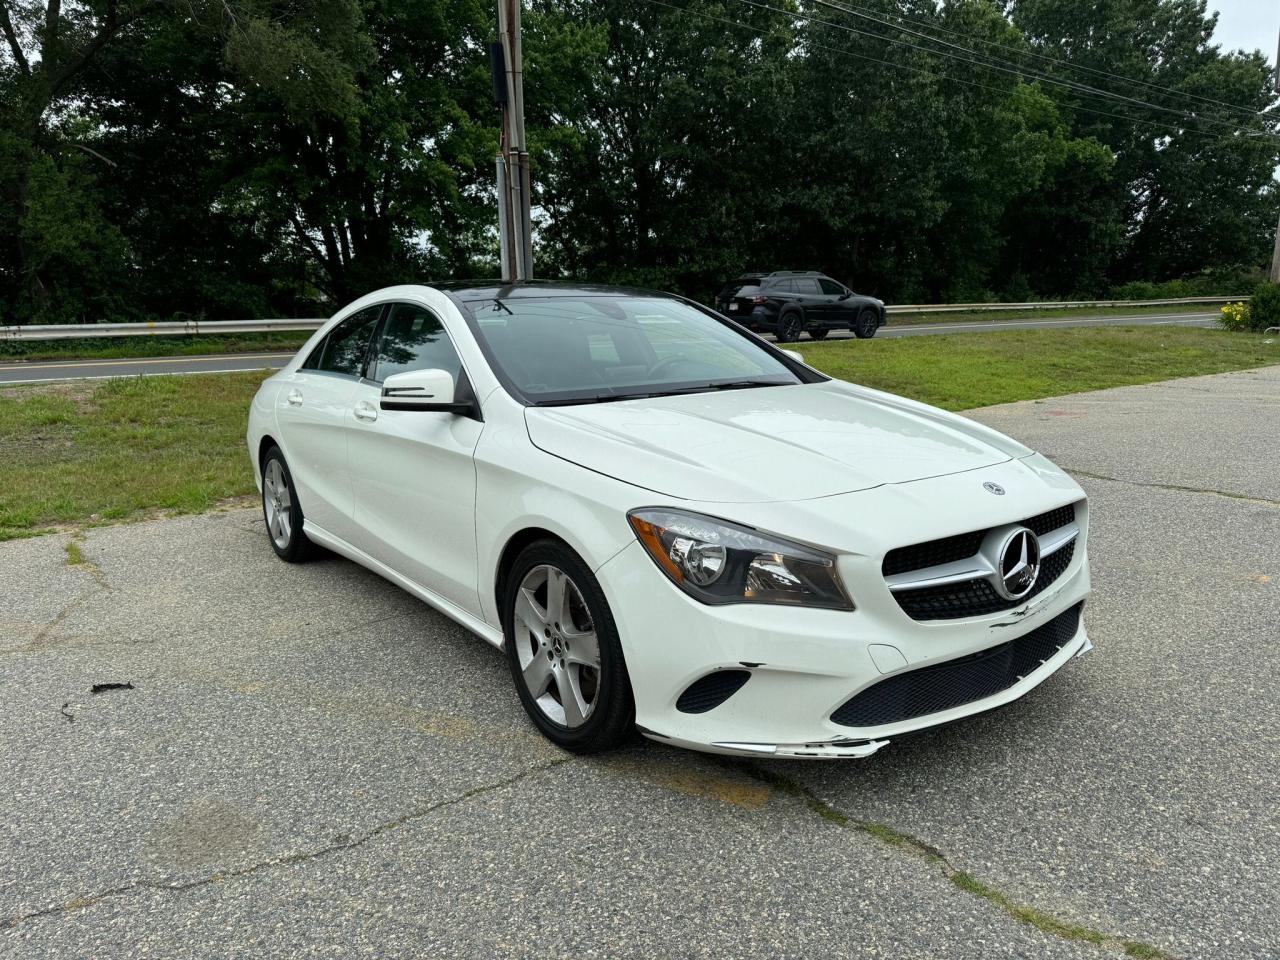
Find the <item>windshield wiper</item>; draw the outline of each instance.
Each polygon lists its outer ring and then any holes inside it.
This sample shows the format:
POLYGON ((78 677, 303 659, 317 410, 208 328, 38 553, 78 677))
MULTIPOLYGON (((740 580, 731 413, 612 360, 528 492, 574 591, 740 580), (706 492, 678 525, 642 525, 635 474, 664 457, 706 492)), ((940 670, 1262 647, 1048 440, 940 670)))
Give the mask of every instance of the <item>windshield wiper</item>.
POLYGON ((670 395, 663 393, 630 393, 626 394, 610 394, 554 400, 535 401, 534 406, 561 406, 590 404, 649 398, 670 395))
POLYGON ((772 380, 741 380, 733 381, 712 383, 708 384, 706 388, 698 388, 703 389, 721 390, 742 389, 761 387, 792 385, 785 382, 781 382, 772 380))
POLYGON ((610 394, 554 400, 535 401, 535 406, 556 406, 579 405, 683 395, 712 391, 761 387, 790 385, 784 382, 765 380, 741 380, 737 381, 716 382, 670 390, 633 393, 610 394))

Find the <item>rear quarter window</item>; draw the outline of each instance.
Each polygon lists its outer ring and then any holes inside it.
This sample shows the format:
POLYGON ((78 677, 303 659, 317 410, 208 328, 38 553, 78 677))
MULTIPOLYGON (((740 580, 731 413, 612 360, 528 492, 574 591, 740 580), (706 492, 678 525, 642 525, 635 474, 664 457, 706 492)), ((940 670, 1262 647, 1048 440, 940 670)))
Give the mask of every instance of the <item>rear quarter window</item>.
POLYGON ((758 278, 744 278, 735 281, 725 287, 719 295, 719 299, 724 300, 734 297, 749 296, 759 292, 762 281, 758 278))

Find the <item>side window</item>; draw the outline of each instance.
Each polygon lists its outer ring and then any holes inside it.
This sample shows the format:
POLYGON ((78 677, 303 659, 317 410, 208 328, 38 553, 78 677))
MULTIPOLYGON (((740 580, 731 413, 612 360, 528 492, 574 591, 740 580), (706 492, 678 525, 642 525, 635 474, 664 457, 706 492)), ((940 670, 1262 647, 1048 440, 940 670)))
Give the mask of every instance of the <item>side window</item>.
POLYGON ((781 293, 795 293, 793 282, 792 280, 782 280, 776 281, 774 288, 781 293))
POLYGON ((796 278, 791 281, 794 286, 795 292, 804 295, 818 295, 820 291, 816 280, 811 278, 796 278))
POLYGON ((445 369, 457 381, 461 368, 461 363, 452 343, 436 315, 425 308, 410 304, 395 304, 379 341, 376 365, 370 379, 381 381, 394 374, 423 369, 445 369))
POLYGON ((824 295, 831 296, 842 296, 844 293, 844 289, 841 284, 824 277, 819 279, 819 284, 824 295))
POLYGON ((370 338, 382 310, 382 306, 372 306, 356 313, 337 324, 312 352, 303 365, 302 369, 328 372, 357 377, 361 375, 367 355, 370 338))

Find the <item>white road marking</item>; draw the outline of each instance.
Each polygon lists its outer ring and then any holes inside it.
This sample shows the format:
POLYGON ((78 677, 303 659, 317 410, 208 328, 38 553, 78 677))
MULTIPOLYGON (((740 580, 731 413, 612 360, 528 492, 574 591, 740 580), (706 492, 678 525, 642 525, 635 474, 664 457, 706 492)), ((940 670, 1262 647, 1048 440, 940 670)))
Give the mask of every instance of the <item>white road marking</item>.
POLYGON ((116 379, 139 377, 174 376, 247 372, 260 372, 268 370, 274 371, 280 369, 271 367, 250 367, 229 369, 182 371, 159 371, 132 373, 34 379, 10 380, 0 380, 0 386, 14 386, 18 385, 67 382, 87 380, 116 379))
POLYGON ((964 323, 949 323, 924 325, 910 324, 894 326, 891 317, 885 331, 896 330, 937 331, 1032 326, 1043 328, 1049 325, 1058 326, 1089 323, 1102 325, 1137 320, 1153 320, 1168 323, 1192 323, 1214 318, 1215 314, 1188 315, 1183 314, 1171 315, 1147 315, 1112 317, 1085 317, 1081 318, 998 321, 999 320, 964 323))

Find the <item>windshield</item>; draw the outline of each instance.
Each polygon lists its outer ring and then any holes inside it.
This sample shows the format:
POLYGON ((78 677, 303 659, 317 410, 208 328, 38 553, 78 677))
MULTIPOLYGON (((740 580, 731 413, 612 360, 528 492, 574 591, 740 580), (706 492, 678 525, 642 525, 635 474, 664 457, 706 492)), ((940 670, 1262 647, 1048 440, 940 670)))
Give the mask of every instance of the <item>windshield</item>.
POLYGON ((787 364, 752 339, 694 307, 663 297, 616 295, 470 301, 468 305, 476 321, 477 331, 498 371, 528 402, 541 405, 619 400, 637 397, 804 382, 787 364))

